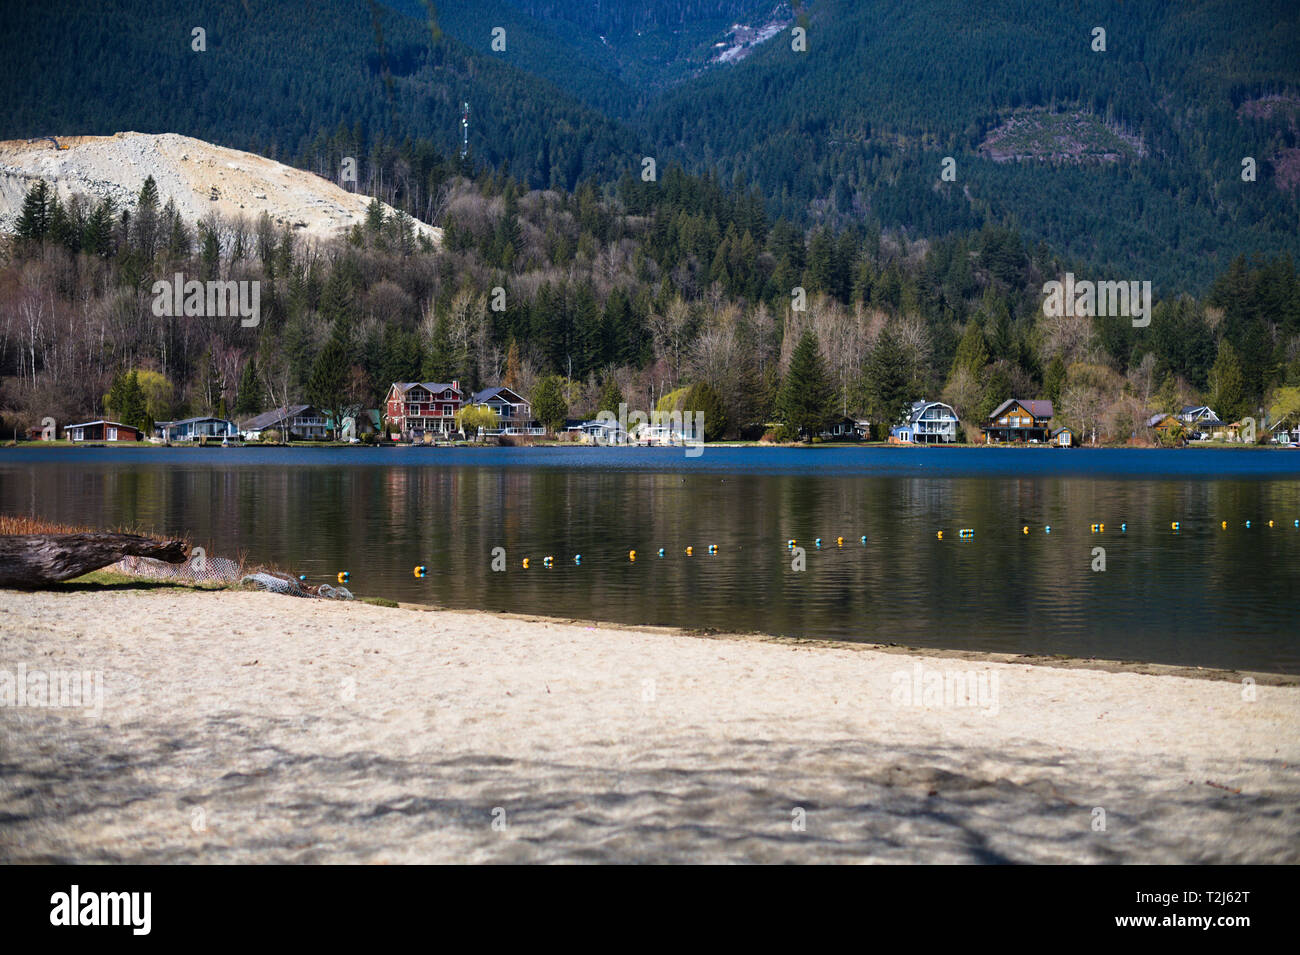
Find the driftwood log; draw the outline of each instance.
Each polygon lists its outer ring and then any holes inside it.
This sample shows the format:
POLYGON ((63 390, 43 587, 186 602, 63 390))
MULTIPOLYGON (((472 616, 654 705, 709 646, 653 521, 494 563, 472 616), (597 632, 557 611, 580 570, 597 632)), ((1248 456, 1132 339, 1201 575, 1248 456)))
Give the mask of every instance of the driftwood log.
POLYGON ((90 533, 83 534, 0 535, 0 587, 36 588, 71 579, 115 563, 126 556, 149 557, 177 564, 186 559, 187 549, 185 542, 177 540, 163 541, 138 535, 115 533, 90 533))

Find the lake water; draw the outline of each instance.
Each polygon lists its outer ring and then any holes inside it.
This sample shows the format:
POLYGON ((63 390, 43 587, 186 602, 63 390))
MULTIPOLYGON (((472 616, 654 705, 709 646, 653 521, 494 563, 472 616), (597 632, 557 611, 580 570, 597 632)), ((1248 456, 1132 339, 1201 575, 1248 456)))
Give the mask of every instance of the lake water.
POLYGON ((1300 452, 1236 450, 710 448, 694 459, 679 449, 547 448, 515 449, 145 449, 20 448, 0 451, 0 512, 96 526, 128 525, 190 537, 213 555, 246 556, 322 582, 347 569, 352 592, 401 600, 647 624, 762 632, 930 647, 1072 655, 1300 673, 1300 452), (792 570, 791 537, 806 549, 805 571, 792 570), (505 571, 492 571, 493 548, 505 548, 505 571), (414 578, 416 564, 428 566, 427 578, 414 578))

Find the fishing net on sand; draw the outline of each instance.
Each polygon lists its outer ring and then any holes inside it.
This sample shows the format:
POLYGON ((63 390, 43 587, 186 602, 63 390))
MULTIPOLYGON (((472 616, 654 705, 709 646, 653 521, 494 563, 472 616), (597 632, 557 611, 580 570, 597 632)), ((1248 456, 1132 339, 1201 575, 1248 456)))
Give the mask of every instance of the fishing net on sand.
POLYGON ((222 557, 192 558, 182 563, 174 564, 150 558, 128 556, 105 569, 129 576, 150 579, 175 581, 186 583, 242 584, 254 586, 267 591, 298 597, 353 600, 353 595, 345 588, 322 583, 315 587, 304 586, 301 582, 293 578, 263 571, 245 574, 237 562, 222 557))
POLYGON ((194 558, 175 564, 151 558, 127 556, 106 569, 130 576, 193 583, 233 584, 241 579, 241 569, 235 561, 226 558, 216 557, 201 559, 194 558))
POLYGON ((346 588, 333 586, 323 583, 314 588, 306 588, 299 581, 263 572, 259 572, 243 576, 239 583, 255 586, 268 591, 299 597, 318 597, 322 598, 352 600, 353 596, 346 588))

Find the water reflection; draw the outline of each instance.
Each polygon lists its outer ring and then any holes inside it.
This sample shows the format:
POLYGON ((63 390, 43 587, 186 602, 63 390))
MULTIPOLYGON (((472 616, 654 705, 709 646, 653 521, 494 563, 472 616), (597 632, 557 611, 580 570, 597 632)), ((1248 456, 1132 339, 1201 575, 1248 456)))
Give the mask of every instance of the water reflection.
POLYGON ((0 458, 0 509, 79 524, 137 526, 190 537, 214 554, 240 554, 325 581, 348 569, 354 592, 407 600, 638 623, 768 632, 913 645, 1063 654, 1300 672, 1294 569, 1300 546, 1300 488, 1287 453, 1209 452, 1211 463, 1181 451, 1099 459, 1101 476, 1079 475, 1081 452, 929 453, 711 451, 691 462, 674 452, 546 451, 145 451, 14 452, 0 458), (806 571, 792 571, 789 538, 806 548, 806 571), (506 549, 506 571, 490 571, 495 547, 506 549), (1105 571, 1093 571, 1096 547, 1105 548, 1105 571), (976 529, 971 541, 956 536, 962 526, 976 529), (416 564, 428 565, 427 578, 412 576, 416 564), (1210 463, 1226 476, 1206 477, 1210 463))

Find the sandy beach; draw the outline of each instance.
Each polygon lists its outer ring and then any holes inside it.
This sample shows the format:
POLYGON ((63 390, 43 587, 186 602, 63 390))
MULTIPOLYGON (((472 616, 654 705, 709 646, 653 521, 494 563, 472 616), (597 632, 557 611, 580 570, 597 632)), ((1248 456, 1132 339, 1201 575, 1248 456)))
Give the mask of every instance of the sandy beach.
POLYGON ((1059 665, 631 629, 482 613, 399 609, 240 592, 157 590, 0 594, 0 862, 161 863, 346 862, 880 862, 1294 863, 1300 860, 1300 688, 1294 678, 1242 681, 1240 675, 1153 673, 1085 662, 1059 665), (40 706, 42 677, 74 672, 87 675, 80 706, 40 706))

